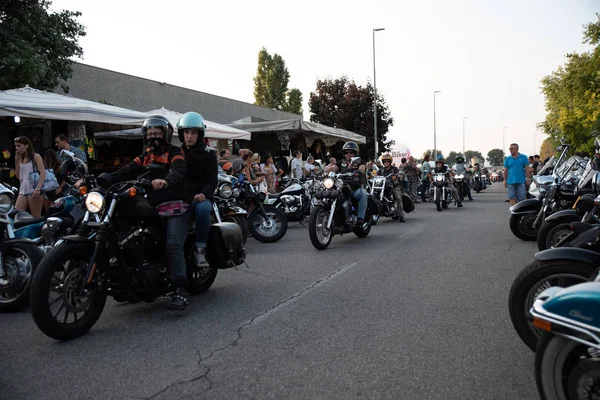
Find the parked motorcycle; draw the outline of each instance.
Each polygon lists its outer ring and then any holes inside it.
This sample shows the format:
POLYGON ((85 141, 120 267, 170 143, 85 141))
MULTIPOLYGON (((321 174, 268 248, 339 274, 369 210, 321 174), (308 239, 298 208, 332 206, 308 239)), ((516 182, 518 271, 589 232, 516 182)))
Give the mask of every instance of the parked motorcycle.
POLYGON ((257 240, 264 243, 272 243, 281 239, 287 231, 288 223, 285 213, 281 210, 272 205, 264 204, 266 198, 266 194, 258 191, 250 182, 244 181, 241 185, 240 195, 236 199, 237 203, 243 208, 250 210, 252 208, 248 216, 248 226, 250 234, 257 240))
POLYGON ((247 220, 248 214, 245 209, 236 205, 236 199, 240 194, 240 190, 237 186, 237 178, 228 175, 224 173, 218 173, 218 184, 215 190, 213 204, 213 216, 215 221, 219 223, 224 222, 230 222, 235 223, 240 227, 244 243, 247 238, 249 229, 247 220))
MULTIPOLYGON (((81 336, 91 329, 101 315, 108 295, 119 301, 152 301, 172 291, 169 270, 165 254, 165 218, 184 211, 186 203, 180 202, 163 203, 157 207, 152 206, 148 198, 152 193, 152 183, 143 175, 136 180, 112 184, 110 175, 99 175, 98 181, 105 190, 94 190, 87 194, 86 203, 87 212, 77 235, 63 237, 52 250, 44 256, 33 277, 31 285, 31 311, 36 324, 47 336, 60 340, 68 340, 81 336), (101 223, 90 222, 92 215, 101 215, 101 223)), ((213 283, 219 268, 233 267, 242 263, 245 256, 242 235, 238 225, 231 223, 212 224, 210 229, 206 257, 210 267, 198 268, 194 261, 194 236, 192 230, 187 236, 184 247, 189 282, 188 289, 192 294, 206 292, 213 283)), ((162 166, 150 165, 148 173, 153 170, 162 166)))
POLYGON ((317 202, 310 214, 308 231, 311 242, 316 249, 323 250, 327 248, 335 234, 341 235, 352 232, 359 238, 365 238, 369 233, 372 226, 373 216, 377 215, 377 206, 370 197, 365 215, 364 224, 357 225, 358 215, 358 201, 353 197, 349 182, 349 178, 353 175, 349 173, 337 174, 331 172, 327 178, 323 181, 324 189, 317 192, 315 197, 317 202))
POLYGON ((265 204, 271 205, 283 211, 288 221, 302 221, 306 217, 310 215, 311 205, 311 198, 308 193, 308 188, 305 188, 304 184, 306 183, 294 177, 285 187, 281 193, 268 193, 265 202, 265 204))
POLYGON ((448 179, 445 173, 438 173, 432 172, 433 181, 430 190, 430 196, 433 200, 436 205, 437 211, 441 212, 443 208, 444 209, 448 208, 449 204, 458 199, 453 199, 453 194, 451 189, 449 188, 449 184, 448 179))
POLYGON ((583 283, 566 288, 552 287, 542 292, 534 304, 531 311, 533 325, 544 332, 536 350, 535 367, 536 384, 541 398, 550 400, 561 399, 593 399, 600 397, 600 283, 597 278, 594 282, 583 283))

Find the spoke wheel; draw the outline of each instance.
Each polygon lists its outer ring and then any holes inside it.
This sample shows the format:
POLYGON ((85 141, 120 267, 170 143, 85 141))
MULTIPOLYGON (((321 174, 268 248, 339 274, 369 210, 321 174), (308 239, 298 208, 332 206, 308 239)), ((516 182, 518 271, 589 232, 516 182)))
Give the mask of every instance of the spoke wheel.
POLYGON ((321 205, 316 205, 311 212, 309 219, 309 225, 308 229, 311 242, 316 249, 323 250, 327 248, 332 240, 333 234, 332 230, 327 228, 327 225, 330 211, 321 205))
POLYGON ((32 244, 22 243, 5 243, 2 249, 2 258, 4 274, 0 278, 0 312, 7 312, 19 311, 27 307, 29 303, 29 289, 32 276, 43 255, 40 249, 36 246, 32 244))

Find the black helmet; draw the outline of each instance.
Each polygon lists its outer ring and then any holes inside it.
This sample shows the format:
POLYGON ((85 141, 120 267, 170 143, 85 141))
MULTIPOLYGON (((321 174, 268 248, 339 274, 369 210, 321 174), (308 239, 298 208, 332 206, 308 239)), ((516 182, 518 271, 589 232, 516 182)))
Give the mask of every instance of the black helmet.
POLYGON ((173 127, 166 117, 162 115, 153 115, 143 121, 142 128, 143 137, 145 142, 153 152, 161 151, 162 148, 171 142, 172 135, 174 130, 173 127), (162 130, 163 134, 163 139, 153 139, 150 141, 148 141, 147 136, 147 131, 151 128, 158 128, 162 130))
POLYGON ((346 151, 353 151, 355 152, 355 156, 358 156, 359 154, 359 147, 355 142, 351 141, 345 143, 342 148, 342 153, 344 153, 346 151))
POLYGON ((463 156, 459 155, 457 157, 456 155, 455 162, 458 163, 464 163, 464 159, 463 156))

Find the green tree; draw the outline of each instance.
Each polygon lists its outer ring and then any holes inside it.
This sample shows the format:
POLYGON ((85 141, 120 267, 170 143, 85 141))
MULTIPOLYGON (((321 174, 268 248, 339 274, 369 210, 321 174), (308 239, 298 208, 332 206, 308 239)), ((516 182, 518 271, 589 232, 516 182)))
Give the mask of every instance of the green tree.
MULTIPOLYGON (((338 128, 345 129, 366 136, 366 144, 360 145, 362 154, 366 157, 373 157, 374 151, 373 105, 374 93, 373 86, 369 83, 365 86, 360 86, 343 75, 341 78, 333 79, 329 78, 317 81, 316 90, 310 93, 309 106, 311 114, 310 119, 311 121, 338 128)), ((389 151, 391 146, 386 137, 389 127, 393 125, 393 119, 384 97, 377 93, 377 121, 379 152, 389 151)))
MULTIPOLYGON (((82 13, 63 10, 57 13, 49 11, 50 1, 42 0, 5 0, 0 3, 0 90, 11 89, 28 85, 37 89, 50 90, 56 88, 61 80, 66 81, 72 76, 72 62, 70 58, 74 56, 82 57, 83 51, 78 42, 79 38, 85 35, 84 27, 75 20, 82 13)), ((68 91, 68 87, 63 85, 63 90, 68 91)))
MULTIPOLYGON (((451 152, 450 151, 446 160, 446 164, 450 165, 448 166, 452 166, 455 164, 455 160, 457 156, 461 155, 461 156, 463 155, 462 152, 458 152, 452 151, 451 152)), ((464 156, 463 157, 464 159, 464 156)))
POLYGON ((553 143, 557 143, 560 137, 564 135, 574 151, 580 151, 589 153, 593 152, 593 142, 592 131, 597 130, 600 125, 600 14, 596 14, 597 21, 584 26, 583 42, 592 46, 592 50, 579 54, 575 53, 567 54, 565 65, 560 67, 551 74, 542 79, 542 91, 545 96, 546 119, 537 126, 551 137, 553 143))
POLYGON ((495 166, 501 166, 503 165, 504 157, 504 151, 501 149, 493 149, 488 152, 487 157, 487 161, 490 165, 495 166))
MULTIPOLYGON (((430 161, 435 161, 435 157, 433 156, 434 150, 432 149, 427 149, 423 154, 423 159, 428 153, 431 157, 430 161)), ((437 154, 442 156, 443 159, 444 155, 443 157, 443 151, 439 149, 437 149, 437 154)))
POLYGON ((282 57, 276 53, 272 55, 264 47, 259 51, 258 58, 257 72, 254 78, 254 90, 255 104, 264 107, 291 112, 298 114, 302 114, 302 92, 298 89, 292 89, 288 91, 288 87, 290 75, 285 63, 282 57))
POLYGON ((540 158, 543 160, 555 154, 556 150, 556 143, 551 137, 547 137, 542 143, 540 150, 540 158))
POLYGON ((482 164, 485 160, 485 159, 481 153, 482 152, 471 150, 466 150, 464 156, 466 164, 470 164, 472 159, 474 158, 478 159, 482 164))
POLYGON ((284 105, 283 110, 292 113, 302 115, 302 103, 303 97, 301 91, 298 89, 292 89, 288 91, 286 103, 284 105))

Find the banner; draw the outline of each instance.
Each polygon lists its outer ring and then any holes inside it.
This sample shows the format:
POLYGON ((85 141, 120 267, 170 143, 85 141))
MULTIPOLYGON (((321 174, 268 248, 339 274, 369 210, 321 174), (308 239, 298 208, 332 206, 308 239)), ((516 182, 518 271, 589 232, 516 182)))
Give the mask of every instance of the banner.
POLYGON ((401 159, 404 158, 408 159, 411 155, 411 154, 410 150, 408 146, 402 143, 397 143, 392 147, 391 154, 393 158, 393 163, 398 167, 402 164, 401 159))

